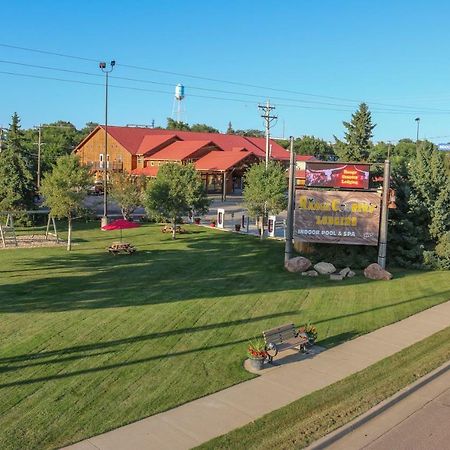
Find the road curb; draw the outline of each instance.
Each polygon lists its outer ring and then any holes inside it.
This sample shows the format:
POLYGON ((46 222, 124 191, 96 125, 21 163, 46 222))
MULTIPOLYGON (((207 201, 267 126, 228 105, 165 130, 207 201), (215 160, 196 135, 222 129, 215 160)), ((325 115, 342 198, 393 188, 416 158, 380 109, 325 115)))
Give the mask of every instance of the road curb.
POLYGON ((450 370, 450 361, 447 362, 427 374, 406 387, 402 389, 392 396, 384 400, 353 420, 311 444, 305 450, 322 450, 327 448, 384 412, 401 401, 444 374, 450 370))

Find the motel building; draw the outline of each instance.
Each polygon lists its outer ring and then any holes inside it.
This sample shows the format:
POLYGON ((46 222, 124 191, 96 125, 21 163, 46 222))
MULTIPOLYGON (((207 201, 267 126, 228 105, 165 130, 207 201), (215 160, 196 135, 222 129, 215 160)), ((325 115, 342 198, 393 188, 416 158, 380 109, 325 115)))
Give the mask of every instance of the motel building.
MULTIPOLYGON (((107 161, 105 161, 105 126, 98 126, 75 148, 74 153, 78 155, 82 164, 90 167, 96 180, 102 180, 105 162, 109 173, 124 171, 137 176, 143 175, 152 178, 156 177, 160 166, 168 162, 183 164, 193 163, 203 180, 207 193, 221 193, 225 198, 227 194, 242 192, 244 173, 251 165, 265 160, 265 139, 216 133, 207 133, 125 126, 108 126, 108 150, 107 161)), ((289 163, 289 152, 271 139, 271 159, 279 161, 287 170, 289 163)), ((306 161, 315 160, 313 156, 297 155, 297 185, 304 185, 304 168, 306 161)))

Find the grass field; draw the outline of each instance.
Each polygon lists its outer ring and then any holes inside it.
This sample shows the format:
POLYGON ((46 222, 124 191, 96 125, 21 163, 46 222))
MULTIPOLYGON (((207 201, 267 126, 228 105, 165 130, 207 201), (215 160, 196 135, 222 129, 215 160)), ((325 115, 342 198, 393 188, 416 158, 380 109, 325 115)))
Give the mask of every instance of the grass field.
POLYGON ((257 420, 250 424, 213 440, 199 447, 203 449, 264 450, 278 449, 283 450, 304 448, 316 440, 354 419, 374 406, 446 362, 450 359, 450 327, 436 334, 345 379, 313 393, 257 420))
POLYGON ((140 251, 134 255, 111 256, 104 249, 119 234, 102 232, 94 225, 75 225, 75 249, 70 253, 61 248, 17 249, 0 251, 0 449, 55 448, 167 409, 250 378, 242 368, 247 341, 265 329, 290 321, 298 324, 310 320, 318 325, 320 345, 330 346, 398 320, 450 298, 449 272, 395 272, 395 279, 389 282, 368 282, 361 276, 338 283, 323 279, 312 279, 285 272, 282 267, 284 245, 274 241, 260 242, 254 238, 197 227, 174 242, 153 224, 123 233, 140 251))

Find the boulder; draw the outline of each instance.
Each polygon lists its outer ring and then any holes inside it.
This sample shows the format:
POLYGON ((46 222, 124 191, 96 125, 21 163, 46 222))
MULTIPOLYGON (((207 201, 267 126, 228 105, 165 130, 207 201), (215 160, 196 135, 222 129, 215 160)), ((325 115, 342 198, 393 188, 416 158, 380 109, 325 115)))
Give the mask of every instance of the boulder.
POLYGON ((315 277, 319 275, 317 271, 313 270, 309 270, 307 271, 302 273, 301 275, 304 276, 315 277))
POLYGON ((299 256, 300 257, 296 257, 292 258, 285 262, 285 268, 290 272, 304 272, 310 268, 311 266, 311 261, 305 257, 299 256))
POLYGON ((337 270, 336 269, 334 265, 330 263, 324 262, 320 262, 314 265, 314 269, 320 274, 325 275, 333 273, 337 270))
POLYGON ((364 276, 367 278, 374 280, 388 280, 392 279, 392 274, 389 272, 383 269, 380 265, 376 263, 372 263, 364 269, 364 276))
POLYGON ((353 271, 351 270, 347 273, 346 277, 349 278, 351 278, 355 276, 357 274, 353 271))
POLYGON ((332 273, 334 274, 330 274, 330 280, 343 280, 345 277, 346 276, 340 273, 332 273))
POLYGON ((344 275, 342 276, 344 277, 348 276, 348 273, 352 270, 348 267, 347 267, 343 269, 339 272, 340 275, 344 275))

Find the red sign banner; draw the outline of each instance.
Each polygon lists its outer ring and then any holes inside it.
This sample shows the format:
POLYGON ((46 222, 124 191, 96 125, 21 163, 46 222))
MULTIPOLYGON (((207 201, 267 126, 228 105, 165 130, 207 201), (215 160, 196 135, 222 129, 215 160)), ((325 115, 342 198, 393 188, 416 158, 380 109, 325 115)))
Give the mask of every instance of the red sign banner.
POLYGON ((336 188, 359 189, 369 189, 369 184, 370 166, 367 164, 330 163, 313 162, 306 162, 306 180, 305 185, 311 187, 329 187, 336 188))
POLYGON ((294 239, 305 242, 327 243, 361 245, 369 245, 374 246, 378 245, 381 198, 380 194, 374 192, 311 190, 299 190, 297 193, 295 214, 294 239))

